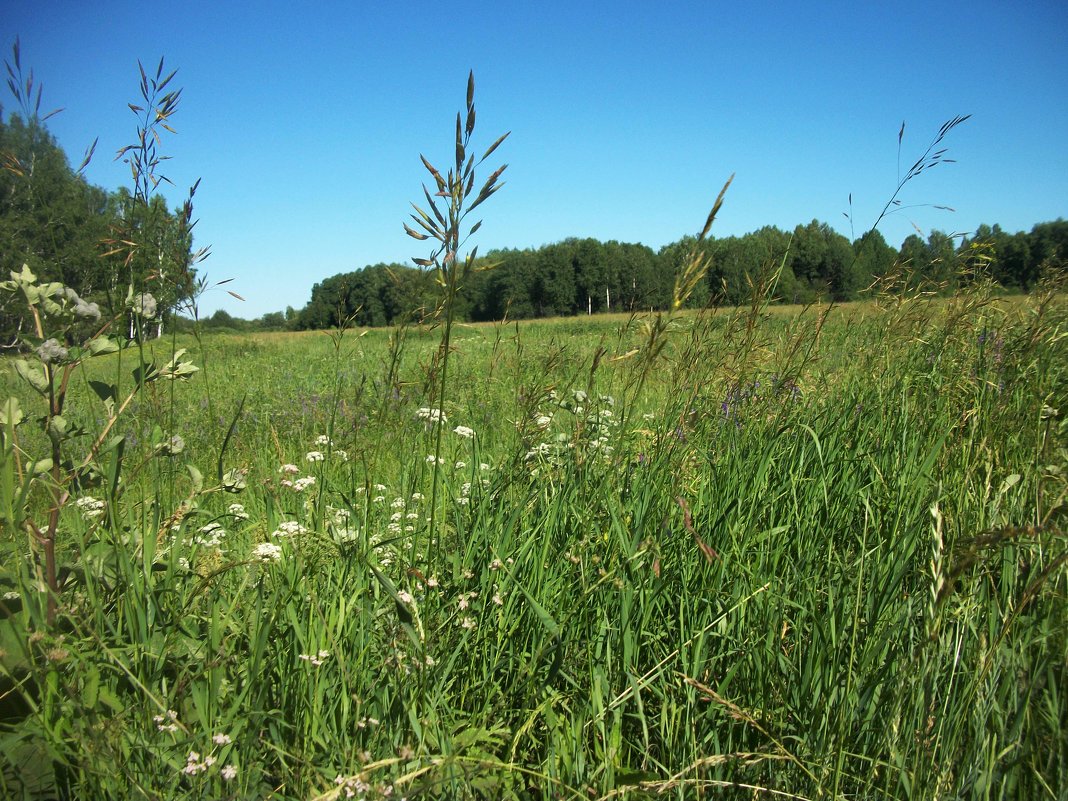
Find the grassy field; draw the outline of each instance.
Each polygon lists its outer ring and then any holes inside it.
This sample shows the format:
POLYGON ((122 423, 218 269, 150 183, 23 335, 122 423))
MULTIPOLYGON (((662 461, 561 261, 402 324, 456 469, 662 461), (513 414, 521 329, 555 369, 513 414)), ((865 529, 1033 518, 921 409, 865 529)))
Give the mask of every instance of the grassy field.
POLYGON ((50 611, 40 547, 27 527, 4 526, 0 566, 0 796, 13 799, 760 798, 1068 798, 1068 539, 1064 530, 1068 461, 1068 302, 1051 289, 1009 302, 978 288, 949 300, 902 294, 838 308, 754 308, 660 318, 597 317, 452 328, 442 407, 441 331, 424 327, 154 340, 93 359, 72 374, 65 423, 87 464, 64 498, 46 480, 27 479, 50 442, 34 423, 44 400, 11 369, 0 380, 1 397, 18 396, 25 420, 16 428, 8 403, 0 481, 8 521, 18 503, 39 526, 58 505, 59 599, 50 611), (180 349, 198 370, 179 380, 138 383, 130 373, 144 361, 163 365, 180 349))

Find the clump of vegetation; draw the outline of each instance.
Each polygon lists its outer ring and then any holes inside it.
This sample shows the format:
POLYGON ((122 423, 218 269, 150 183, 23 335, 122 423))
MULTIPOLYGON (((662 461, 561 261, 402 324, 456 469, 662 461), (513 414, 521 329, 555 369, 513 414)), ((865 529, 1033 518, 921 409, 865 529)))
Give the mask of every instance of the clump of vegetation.
POLYGON ((1064 529, 1068 481, 1063 279, 1050 272, 1027 297, 1003 298, 975 259, 951 296, 902 265, 886 273, 867 304, 775 309, 790 254, 749 275, 745 305, 695 312, 686 309, 718 264, 707 239, 727 187, 679 263, 665 311, 514 324, 458 325, 477 255, 461 256, 463 214, 493 193, 499 169, 475 192, 473 77, 450 174, 435 170, 413 230, 437 243, 423 273, 440 286, 425 322, 358 332, 349 323, 324 334, 153 336, 148 287, 135 283, 114 311, 35 269, 15 270, 1 292, 32 323, 0 384, 0 796, 15 798, 275 798, 279 799, 729 797, 1058 797, 1068 785, 1068 541, 1064 529))

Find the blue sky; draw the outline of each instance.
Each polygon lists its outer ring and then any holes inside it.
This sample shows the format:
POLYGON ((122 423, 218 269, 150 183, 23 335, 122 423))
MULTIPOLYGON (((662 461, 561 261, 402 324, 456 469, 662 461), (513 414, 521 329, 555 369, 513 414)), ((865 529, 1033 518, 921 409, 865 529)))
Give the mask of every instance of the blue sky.
POLYGON ((200 267, 213 281, 234 280, 200 298, 202 315, 220 308, 246 318, 307 303, 313 283, 337 273, 428 253, 401 228, 425 178, 419 154, 442 166, 451 160, 454 117, 463 104, 468 69, 475 70, 478 150, 507 130, 513 133, 486 166, 507 162, 506 186, 480 209, 485 223, 472 242, 483 251, 496 247, 534 247, 575 235, 642 243, 657 248, 698 230, 726 177, 737 174, 712 234, 740 235, 770 223, 789 230, 816 217, 850 236, 844 213, 852 193, 855 235, 869 228, 897 185, 897 131, 906 122, 901 168, 906 171, 947 119, 972 114, 946 141, 956 163, 938 167, 905 189, 905 204, 949 205, 953 214, 920 205, 885 219, 879 228, 894 246, 915 231, 969 232, 984 221, 1014 232, 1068 214, 1068 3, 1042 0, 1015 9, 1002 2, 920 3, 555 2, 379 3, 235 3, 190 1, 180 4, 8 0, 0 25, 5 57, 18 34, 24 63, 44 86, 44 108, 64 107, 48 124, 75 164, 95 136, 101 141, 86 177, 110 190, 129 183, 127 168, 111 156, 134 137, 136 120, 125 105, 138 99, 137 59, 153 70, 162 55, 184 91, 173 135, 163 142, 174 205, 199 177, 197 245, 211 245, 213 255, 200 267))

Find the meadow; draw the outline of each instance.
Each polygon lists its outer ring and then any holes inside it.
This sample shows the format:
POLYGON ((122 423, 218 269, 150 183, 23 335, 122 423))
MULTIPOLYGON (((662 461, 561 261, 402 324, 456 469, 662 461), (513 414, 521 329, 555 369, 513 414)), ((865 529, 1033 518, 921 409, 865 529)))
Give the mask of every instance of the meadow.
POLYGON ((55 487, 30 477, 51 436, 32 426, 45 400, 15 368, 0 378, 4 408, 0 653, 0 796, 13 799, 674 798, 1066 798, 1068 788, 1068 541, 1064 529, 1068 466, 1068 303, 1054 280, 1029 296, 1005 299, 980 280, 948 299, 897 284, 856 305, 770 308, 758 299, 749 307, 647 316, 602 316, 490 325, 412 326, 309 333, 148 338, 84 361, 72 375, 62 437, 89 457, 56 512, 56 592, 50 592, 40 543, 30 529, 10 525, 18 507, 40 522, 57 506, 55 487))
MULTIPOLYGON (((752 299, 743 307, 686 310, 699 288, 711 289, 705 241, 730 180, 676 274, 670 306, 658 313, 474 325, 461 322, 464 282, 479 270, 465 216, 500 188, 501 166, 475 191, 475 172, 508 134, 474 161, 474 76, 468 78, 466 125, 457 114, 454 166, 444 175, 423 159, 433 184, 406 231, 434 249, 414 261, 437 286, 436 308, 401 326, 295 334, 184 334, 155 338, 164 307, 193 306, 204 288, 192 249, 192 196, 164 226, 167 249, 149 224, 163 156, 156 149, 179 101, 161 62, 153 77, 142 68, 138 137, 123 150, 135 183, 106 256, 121 258, 122 271, 73 287, 55 279, 60 259, 0 281, 12 348, 0 377, 0 797, 15 799, 454 799, 777 798, 1056 799, 1068 797, 1068 421, 1067 302, 1055 263, 1030 295, 1004 298, 979 247, 962 274, 931 284, 931 265, 898 263, 868 290, 865 303, 771 308, 788 257, 745 277, 752 299)), ((895 191, 943 158, 939 143, 962 119, 949 120, 895 191)), ((23 83, 17 41, 9 86, 34 121, 32 75, 23 83)))

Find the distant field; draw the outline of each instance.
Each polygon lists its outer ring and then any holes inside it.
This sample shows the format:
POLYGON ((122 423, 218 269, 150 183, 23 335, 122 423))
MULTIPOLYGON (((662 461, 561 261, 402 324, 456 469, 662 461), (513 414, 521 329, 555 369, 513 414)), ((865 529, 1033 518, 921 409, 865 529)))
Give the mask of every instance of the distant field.
MULTIPOLYGON (((1068 474, 1068 304, 1062 294, 998 299, 977 291, 950 299, 902 297, 836 307, 732 309, 670 318, 621 315, 455 326, 440 410, 440 331, 434 327, 164 338, 144 344, 144 360, 164 365, 178 348, 199 369, 186 381, 155 381, 135 397, 62 511, 58 545, 64 580, 57 628, 45 627, 45 595, 26 532, 7 527, 0 536, 0 796, 14 798, 819 798, 1063 798, 1068 790, 1068 544, 1064 528, 1068 474)), ((107 420, 100 385, 125 398, 142 355, 135 347, 90 361, 72 384, 68 416, 88 447, 107 420)), ((48 450, 32 419, 42 400, 11 370, 3 371, 0 393, 18 397, 27 421, 6 432, 2 500, 9 506, 30 463, 48 450)), ((51 503, 44 481, 27 501, 39 521, 51 503)))

